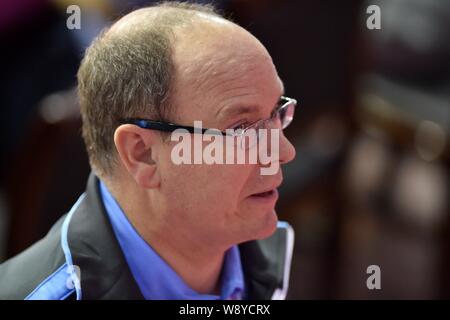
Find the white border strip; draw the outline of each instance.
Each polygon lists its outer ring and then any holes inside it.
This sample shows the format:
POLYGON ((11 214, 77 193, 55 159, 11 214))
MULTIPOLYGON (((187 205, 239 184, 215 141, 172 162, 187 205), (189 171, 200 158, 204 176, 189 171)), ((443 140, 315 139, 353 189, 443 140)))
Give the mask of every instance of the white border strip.
POLYGON ((68 271, 69 275, 72 279, 75 285, 75 288, 77 300, 81 300, 82 296, 80 284, 81 284, 81 280, 78 277, 75 271, 70 250, 68 242, 68 230, 71 218, 76 210, 79 206, 87 194, 83 193, 71 209, 64 221, 62 226, 61 235, 61 245, 65 256, 66 262, 68 266, 68 271))
POLYGON ((294 244, 295 234, 293 229, 291 225, 286 222, 282 222, 284 223, 280 223, 280 226, 286 229, 286 240, 287 240, 285 256, 284 270, 283 279, 283 288, 277 288, 274 292, 272 296, 271 300, 285 300, 288 291, 291 266, 292 261, 294 244))

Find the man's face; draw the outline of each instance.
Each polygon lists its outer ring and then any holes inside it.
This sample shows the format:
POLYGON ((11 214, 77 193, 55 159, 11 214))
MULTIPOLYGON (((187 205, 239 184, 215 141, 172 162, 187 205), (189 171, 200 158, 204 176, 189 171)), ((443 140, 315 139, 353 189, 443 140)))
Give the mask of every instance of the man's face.
MULTIPOLYGON (((222 130, 268 118, 283 93, 283 87, 270 57, 266 51, 258 41, 245 31, 235 26, 212 26, 214 30, 200 31, 193 38, 187 34, 179 35, 174 55, 176 70, 176 83, 173 94, 174 115, 170 120, 179 124, 193 126, 195 121, 201 120, 204 128, 216 128, 222 130), (244 113, 236 112, 242 108, 251 110, 244 113)), ((165 211, 172 215, 169 219, 172 224, 178 224, 211 241, 224 241, 230 244, 269 236, 276 228, 277 217, 274 209, 278 196, 276 189, 282 182, 282 174, 280 169, 275 175, 261 175, 261 164, 187 164, 175 165, 171 159, 171 153, 176 142, 169 142, 163 150, 160 161, 161 183, 161 192, 165 211)), ((294 149, 280 131, 279 150, 279 162, 287 162, 292 160, 295 154, 294 149)), ((191 135, 192 142, 195 136, 191 135)))

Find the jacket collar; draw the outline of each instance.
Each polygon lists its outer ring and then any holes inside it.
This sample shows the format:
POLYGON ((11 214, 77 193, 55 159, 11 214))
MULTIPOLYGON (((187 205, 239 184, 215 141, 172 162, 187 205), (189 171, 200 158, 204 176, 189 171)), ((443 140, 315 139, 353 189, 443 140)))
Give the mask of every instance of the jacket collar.
MULTIPOLYGON (((73 263, 80 268, 82 299, 144 299, 133 277, 114 234, 101 200, 98 179, 92 172, 87 183, 86 195, 72 216, 68 229, 68 241, 73 263)), ((271 299, 276 289, 286 286, 286 276, 286 261, 290 253, 286 251, 286 238, 284 230, 279 229, 268 239, 247 242, 239 245, 248 299, 271 299)))

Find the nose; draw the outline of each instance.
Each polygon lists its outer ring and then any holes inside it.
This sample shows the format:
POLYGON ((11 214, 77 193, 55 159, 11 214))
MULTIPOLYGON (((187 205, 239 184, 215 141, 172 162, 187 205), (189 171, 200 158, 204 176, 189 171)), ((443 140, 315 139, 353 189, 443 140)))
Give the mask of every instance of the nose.
POLYGON ((280 138, 280 151, 279 149, 280 155, 280 159, 279 157, 280 164, 284 164, 288 163, 294 159, 296 155, 296 151, 295 148, 292 144, 287 138, 284 134, 283 130, 279 130, 281 131, 280 138))

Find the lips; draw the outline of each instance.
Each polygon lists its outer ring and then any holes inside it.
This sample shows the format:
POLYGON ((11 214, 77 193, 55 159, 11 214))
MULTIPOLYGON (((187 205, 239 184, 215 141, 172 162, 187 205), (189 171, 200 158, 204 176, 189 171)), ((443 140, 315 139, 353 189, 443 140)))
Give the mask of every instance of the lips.
POLYGON ((265 192, 254 194, 251 196, 258 197, 267 197, 272 195, 275 191, 275 189, 273 189, 265 192))
POLYGON ((259 203, 265 203, 274 205, 275 203, 278 199, 278 190, 276 188, 263 192, 254 194, 249 197, 250 199, 255 201, 259 203))
POLYGON ((250 195, 248 199, 255 201, 256 203, 265 204, 275 205, 276 201, 277 201, 279 196, 277 188, 280 186, 283 180, 281 173, 278 178, 275 183, 273 183, 264 189, 260 190, 261 191, 250 195))
POLYGON ((260 192, 252 194, 251 197, 265 197, 273 195, 273 194, 278 192, 277 189, 278 188, 279 188, 282 182, 282 178, 277 182, 279 183, 274 184, 271 186, 265 189, 264 189, 260 192))

